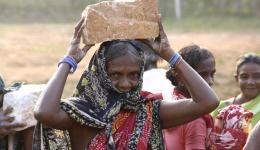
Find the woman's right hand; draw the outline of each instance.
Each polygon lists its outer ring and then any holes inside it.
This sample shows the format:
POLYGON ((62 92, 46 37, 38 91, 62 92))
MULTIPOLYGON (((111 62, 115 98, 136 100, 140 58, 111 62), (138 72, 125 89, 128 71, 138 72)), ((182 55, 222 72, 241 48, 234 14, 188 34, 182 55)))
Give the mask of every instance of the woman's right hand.
MULTIPOLYGON (((70 64, 66 63, 61 63, 60 67, 58 67, 57 71, 53 74, 52 78, 48 81, 47 86, 43 92, 41 94, 35 106, 34 111, 34 115, 36 119, 40 122, 49 126, 50 127, 58 129, 66 130, 71 129, 74 124, 74 122, 72 118, 63 110, 62 110, 60 106, 60 102, 63 91, 71 66, 70 64)), ((80 46, 81 38, 83 30, 85 26, 85 19, 81 18, 75 28, 74 34, 67 52, 67 55, 70 56, 78 63, 82 60, 88 51, 93 45, 85 45, 81 50, 80 46)), ((73 65, 75 65, 74 62, 73 65)))
POLYGON ((78 63, 83 59, 87 52, 94 44, 89 45, 85 45, 81 50, 80 45, 80 43, 82 34, 85 24, 84 25, 85 19, 83 18, 81 18, 79 22, 77 24, 74 31, 74 34, 69 47, 68 50, 67 55, 72 56, 76 61, 78 63))
POLYGON ((14 128, 23 127, 27 126, 25 125, 27 124, 21 123, 14 123, 13 120, 14 122, 14 117, 11 117, 10 114, 12 112, 12 108, 10 107, 6 108, 5 110, 1 110, 0 113, 0 139, 11 133, 15 132, 14 128))

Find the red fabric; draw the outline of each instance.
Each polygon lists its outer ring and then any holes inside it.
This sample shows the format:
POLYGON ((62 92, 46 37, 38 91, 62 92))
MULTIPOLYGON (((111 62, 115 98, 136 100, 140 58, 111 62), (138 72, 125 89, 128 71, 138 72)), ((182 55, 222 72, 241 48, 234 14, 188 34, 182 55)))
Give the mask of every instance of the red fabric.
MULTIPOLYGON (((207 128, 213 129, 214 125, 213 117, 209 114, 207 114, 202 117, 202 118, 206 123, 207 128)), ((183 95, 185 94, 175 88, 173 90, 173 95, 175 96, 176 100, 184 99, 187 98, 183 95)))
MULTIPOLYGON (((208 148, 210 144, 209 136, 213 128, 213 118, 208 114, 200 118, 186 124, 178 126, 179 127, 172 128, 165 130, 164 134, 165 136, 166 148, 170 150, 172 149, 176 149, 180 150, 196 148, 199 149, 205 149, 205 144, 206 144, 208 148), (193 139, 191 143, 189 139, 193 139), (178 148, 175 146, 180 145, 178 148), (176 144, 172 143, 175 142, 176 144), (206 137, 206 142, 205 140, 206 137)), ((173 98, 177 100, 186 99, 188 98, 180 91, 175 88, 173 90, 173 98)))
POLYGON ((146 98, 146 100, 159 100, 157 99, 162 100, 163 98, 162 93, 156 93, 156 94, 146 91, 141 91, 141 96, 146 98))
MULTIPOLYGON (((135 117, 134 113, 131 113, 123 112, 118 115, 117 116, 114 123, 113 124, 113 138, 115 143, 118 150, 122 150, 126 148, 131 134, 133 130, 134 126, 135 117)), ((90 150, 98 150, 96 149, 102 150, 106 150, 107 143, 108 141, 107 137, 104 132, 99 133, 91 142, 91 143, 88 148, 90 150)))
POLYGON ((248 134, 248 128, 250 127, 250 123, 253 116, 252 112, 243 108, 242 106, 238 105, 230 105, 226 107, 225 107, 220 111, 219 112, 216 118, 216 122, 215 126, 214 133, 211 138, 213 143, 216 150, 242 150, 247 138, 248 134))
MULTIPOLYGON (((119 150, 123 150, 127 149, 129 140, 130 140, 133 131, 135 126, 136 113, 127 111, 121 111, 115 118, 112 124, 112 128, 113 138, 116 145, 116 149, 119 150)), ((141 136, 138 143, 137 150, 143 150, 148 149, 148 143, 150 136, 150 132, 152 128, 152 101, 151 101, 146 105, 148 113, 147 111, 148 116, 143 128, 141 136)), ((104 132, 105 131, 102 131, 93 139, 88 147, 88 150, 106 150, 107 143, 108 141, 107 137, 104 132)))
POLYGON ((199 118, 195 120, 185 124, 172 128, 164 130, 164 137, 166 148, 168 150, 183 150, 202 149, 200 150, 205 149, 205 138, 207 133, 206 132, 206 125, 205 121, 201 118, 199 118))

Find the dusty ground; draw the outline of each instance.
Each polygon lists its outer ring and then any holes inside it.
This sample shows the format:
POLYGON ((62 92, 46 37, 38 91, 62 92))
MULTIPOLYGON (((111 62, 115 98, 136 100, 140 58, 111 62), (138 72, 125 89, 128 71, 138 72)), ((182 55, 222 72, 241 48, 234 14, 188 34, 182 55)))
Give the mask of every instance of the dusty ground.
MULTIPOLYGON (((70 25, 39 25, 35 24, 33 25, 0 25, 0 61, 1 59, 0 68, 0 74, 3 75, 7 85, 9 85, 15 81, 25 81, 31 83, 46 83, 56 68, 58 60, 66 53, 66 48, 72 34, 73 27, 70 25)), ((217 63, 216 83, 214 87, 218 95, 222 98, 230 97, 238 91, 233 76, 235 69, 235 60, 240 55, 247 52, 256 52, 260 55, 260 33, 246 32, 237 33, 225 32, 217 32, 205 33, 201 32, 197 33, 179 33, 168 31, 168 36, 172 46, 177 50, 178 50, 184 46, 195 43, 212 51, 216 57, 217 63)), ((80 62, 79 68, 75 74, 70 76, 68 83, 69 83, 66 87, 64 97, 70 95, 72 90, 75 86, 76 82, 89 60, 95 49, 95 46, 81 64, 80 62)))

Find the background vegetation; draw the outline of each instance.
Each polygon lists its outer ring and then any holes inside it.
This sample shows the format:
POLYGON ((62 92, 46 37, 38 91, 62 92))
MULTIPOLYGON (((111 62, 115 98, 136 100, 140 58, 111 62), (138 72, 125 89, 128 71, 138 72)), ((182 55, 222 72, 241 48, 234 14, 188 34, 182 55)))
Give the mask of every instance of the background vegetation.
MULTIPOLYGON (((76 17, 82 12, 86 5, 87 5, 102 1, 100 0, 41 0, 0 0, 0 19, 3 21, 18 22, 37 21, 68 22, 75 21, 76 17)), ((237 17, 241 18, 254 17, 260 17, 260 0, 181 0, 181 10, 183 18, 198 17, 237 17)), ((174 0, 157 0, 159 7, 162 16, 170 19, 174 19, 175 7, 174 0)))
MULTIPOLYGON (((15 81, 26 81, 29 83, 46 83, 56 68, 58 60, 66 53, 66 48, 70 40, 75 22, 79 19, 81 13, 88 4, 93 4, 101 0, 0 0, 0 72, 4 77, 8 86, 15 81)), ((238 91, 233 75, 235 71, 235 59, 246 52, 255 52, 260 54, 260 0, 181 0, 181 9, 182 17, 178 21, 175 17, 174 0, 158 0, 159 9, 163 19, 164 26, 166 27, 168 36, 172 46, 177 50, 183 47, 193 43, 209 49, 213 52, 216 58, 217 67, 216 80, 214 87, 220 98, 227 98, 235 95, 238 91)), ((96 45, 80 65, 77 72, 69 78, 64 97, 70 95, 81 73, 98 45, 96 45)), ((160 66, 167 67, 164 61, 160 66)))

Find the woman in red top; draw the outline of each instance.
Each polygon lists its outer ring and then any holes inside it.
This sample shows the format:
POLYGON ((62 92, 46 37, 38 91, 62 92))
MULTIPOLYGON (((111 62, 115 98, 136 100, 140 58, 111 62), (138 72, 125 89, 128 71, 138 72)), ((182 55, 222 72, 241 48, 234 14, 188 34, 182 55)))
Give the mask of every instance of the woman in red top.
MULTIPOLYGON (((190 150, 194 149, 199 150, 199 149, 203 150, 206 149, 208 135, 213 127, 213 121, 210 115, 205 115, 205 116, 197 119, 188 123, 172 128, 164 130, 164 135, 166 147, 167 150, 190 150)), ((196 45, 193 45, 182 48, 179 52, 183 59, 206 81, 209 86, 212 86, 214 81, 214 75, 216 71, 215 66, 215 59, 212 53, 206 49, 201 48, 196 45)), ((173 74, 170 69, 167 73, 167 78, 171 81, 174 86, 177 86, 173 90, 173 99, 181 100, 184 99, 191 98, 191 94, 183 83, 182 78, 178 74, 173 71, 173 74)))

